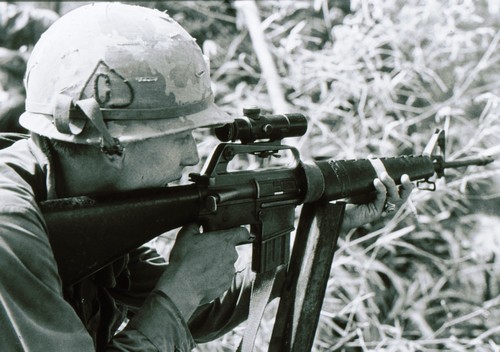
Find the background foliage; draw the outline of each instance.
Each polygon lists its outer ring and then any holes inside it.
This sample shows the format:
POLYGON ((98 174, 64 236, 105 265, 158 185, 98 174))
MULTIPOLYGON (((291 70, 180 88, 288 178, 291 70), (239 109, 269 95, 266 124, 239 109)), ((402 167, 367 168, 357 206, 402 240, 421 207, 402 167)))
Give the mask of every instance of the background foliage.
MULTIPOLYGON (((295 0, 295 1, 257 1, 267 43, 278 71, 285 98, 294 111, 308 114, 311 123, 305 137, 289 142, 299 147, 304 158, 359 158, 421 153, 436 126, 447 130, 447 156, 449 160, 478 154, 500 156, 500 122, 500 3, 496 0, 403 1, 399 0, 295 0)), ((497 232, 500 227, 500 170, 498 161, 486 168, 471 168, 450 171, 446 180, 438 180, 437 192, 415 191, 411 198, 416 211, 405 207, 393 217, 353 231, 341 239, 332 270, 315 343, 316 351, 500 351, 500 238, 497 232)), ((140 4, 166 10, 194 36, 211 61, 217 103, 233 115, 241 115, 242 107, 256 105, 270 113, 272 109, 271 99, 243 17, 231 1, 144 2, 140 4)), ((239 342, 242 327, 216 341, 198 346, 200 351, 233 351, 239 342)), ((259 335, 258 350, 264 350, 272 328, 274 309, 271 305, 259 335)), ((62 13, 82 3, 42 3, 62 13)), ((205 134, 200 148, 204 156, 218 141, 205 134)))

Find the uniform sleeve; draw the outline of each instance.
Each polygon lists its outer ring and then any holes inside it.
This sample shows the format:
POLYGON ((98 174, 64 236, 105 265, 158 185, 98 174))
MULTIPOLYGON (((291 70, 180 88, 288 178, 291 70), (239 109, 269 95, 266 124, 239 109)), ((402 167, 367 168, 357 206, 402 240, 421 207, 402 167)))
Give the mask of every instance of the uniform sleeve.
POLYGON ((141 308, 134 316, 127 325, 125 329, 114 337, 111 342, 106 351, 173 351, 184 352, 191 351, 195 346, 187 325, 182 316, 173 303, 165 294, 160 291, 154 291, 146 300, 141 308))
POLYGON ((35 210, 12 206, 2 206, 0 210, 0 323, 2 329, 0 336, 0 350, 7 351, 39 350, 50 351, 94 351, 92 340, 70 305, 63 299, 61 285, 52 251, 42 222, 35 210))
POLYGON ((112 351, 189 351, 195 347, 194 342, 184 319, 171 300, 163 292, 155 290, 156 284, 167 266, 165 260, 156 251, 144 245, 130 253, 127 268, 127 280, 123 280, 126 284, 120 283, 110 291, 113 297, 122 304, 126 305, 133 314, 131 319, 124 330, 114 337, 107 350, 112 351), (151 349, 145 349, 147 345, 151 349))
POLYGON ((249 269, 245 269, 243 272, 239 272, 235 275, 230 289, 224 295, 208 304, 202 306, 197 309, 188 323, 190 330, 195 341, 199 343, 203 343, 214 340, 233 329, 247 318, 251 291, 251 282, 254 274, 249 269))
MULTIPOLYGON (((195 313, 188 323, 190 331, 195 341, 200 343, 214 340, 233 329, 247 318, 251 286, 254 275, 249 268, 245 267, 235 275, 230 289, 221 297, 208 304, 201 306, 195 313)), ((154 289, 155 285, 167 266, 163 258, 155 251, 148 247, 141 247, 130 254, 130 259, 128 265, 128 285, 119 285, 111 291, 114 298, 133 309, 142 306, 144 301, 154 289)), ((133 338, 142 338, 134 333, 128 333, 127 338, 120 336, 120 342, 129 341, 133 338)), ((166 332, 172 329, 168 324, 164 328, 166 332)), ((174 310, 164 309, 174 316, 174 310)), ((144 307, 141 307, 141 315, 143 315, 144 307)))
MULTIPOLYGON (((230 331, 246 319, 248 315, 248 309, 252 282, 254 275, 249 268, 244 266, 247 261, 243 260, 240 269, 234 277, 231 287, 224 295, 208 304, 200 306, 188 323, 189 329, 195 341, 200 343, 213 340, 230 331)), ((154 289, 159 278, 163 273, 168 264, 156 251, 148 247, 144 246, 131 253, 128 265, 128 285, 119 285, 111 291, 113 297, 130 308, 135 312, 154 289)))
MULTIPOLYGON (((237 272, 233 280, 231 288, 221 297, 208 304, 199 307, 188 322, 194 340, 198 343, 204 343, 215 339, 225 334, 233 329, 248 318, 252 283, 255 277, 248 264, 243 270, 237 272)), ((270 300, 280 296, 280 292, 284 282, 286 273, 283 267, 276 273, 276 276, 271 294, 270 300)))
MULTIPOLYGON (((0 351, 20 351, 29 350, 52 351, 95 351, 94 342, 73 309, 63 298, 61 283, 58 275, 57 268, 43 223, 35 210, 4 205, 0 210, 0 295, 0 325, 2 329, 0 336, 0 351)), ((153 291, 148 297, 123 331, 114 337, 106 350, 113 351, 190 351, 195 345, 186 324, 181 315, 168 297, 160 292, 153 291)))
POLYGON ((129 258, 125 272, 121 273, 117 284, 110 292, 114 299, 128 307, 128 309, 135 313, 143 304, 146 299, 155 288, 157 283, 167 266, 165 260, 153 249, 147 246, 143 246, 129 253, 129 258))

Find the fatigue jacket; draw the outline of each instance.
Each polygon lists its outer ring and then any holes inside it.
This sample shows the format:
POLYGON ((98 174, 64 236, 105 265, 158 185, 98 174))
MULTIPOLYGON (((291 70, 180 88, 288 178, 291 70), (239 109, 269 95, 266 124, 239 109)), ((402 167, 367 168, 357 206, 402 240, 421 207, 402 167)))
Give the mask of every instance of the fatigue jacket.
POLYGON ((198 309, 188 324, 168 297, 154 288, 166 265, 165 261, 151 249, 139 248, 85 280, 71 287, 64 287, 58 274, 57 264, 52 253, 45 222, 38 205, 40 201, 57 197, 51 164, 47 156, 31 139, 18 141, 8 148, 0 150, 0 351, 190 351, 199 342, 209 341, 228 331, 247 317, 248 311, 249 290, 240 288, 247 287, 251 275, 244 273, 236 275, 233 286, 223 297, 198 309), (114 333, 127 316, 130 320, 122 332, 114 333))

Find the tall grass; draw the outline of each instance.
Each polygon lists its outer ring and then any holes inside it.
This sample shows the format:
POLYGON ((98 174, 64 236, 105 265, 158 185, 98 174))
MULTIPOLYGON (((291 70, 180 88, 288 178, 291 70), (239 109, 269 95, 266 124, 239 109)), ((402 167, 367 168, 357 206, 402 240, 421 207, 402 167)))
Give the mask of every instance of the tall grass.
MULTIPOLYGON (((447 133, 447 159, 454 159, 474 155, 500 155, 500 56, 500 5, 495 1, 410 1, 352 0, 347 14, 335 5, 340 1, 257 1, 267 40, 280 74, 287 100, 294 109, 309 115, 310 127, 305 137, 291 143, 299 145, 303 158, 363 158, 369 156, 387 156, 421 152, 436 127, 445 128, 447 133)), ((497 234, 499 224, 499 168, 498 162, 486 168, 471 168, 450 171, 447 179, 438 181, 436 192, 415 191, 411 198, 417 213, 404 208, 394 217, 352 231, 341 239, 332 268, 314 347, 317 351, 497 351, 500 347, 500 238, 497 234)), ((218 1, 205 4, 184 2, 184 6, 212 19, 211 26, 225 28, 225 35, 203 35, 201 44, 212 56, 218 103, 233 115, 240 115, 243 107, 256 104, 269 112, 271 108, 264 79, 241 16, 226 11, 222 20, 216 16, 218 1)), ((199 351, 228 351, 236 348, 242 327, 215 342, 199 346, 199 351)), ((260 332, 257 350, 265 351, 272 326, 274 311, 271 307, 260 332)))

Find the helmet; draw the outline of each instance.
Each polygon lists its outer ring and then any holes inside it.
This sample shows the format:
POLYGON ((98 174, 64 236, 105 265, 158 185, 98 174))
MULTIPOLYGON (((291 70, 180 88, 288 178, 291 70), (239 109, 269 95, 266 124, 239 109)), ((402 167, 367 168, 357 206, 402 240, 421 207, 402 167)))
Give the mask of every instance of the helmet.
POLYGON ((20 116, 20 124, 29 130, 52 139, 83 144, 99 144, 110 149, 121 141, 141 140, 157 136, 171 134, 195 128, 231 122, 231 118, 214 104, 208 61, 193 38, 177 23, 163 12, 138 6, 115 3, 94 3, 76 9, 62 17, 47 30, 35 46, 28 62, 24 83, 26 88, 26 111, 20 116))

